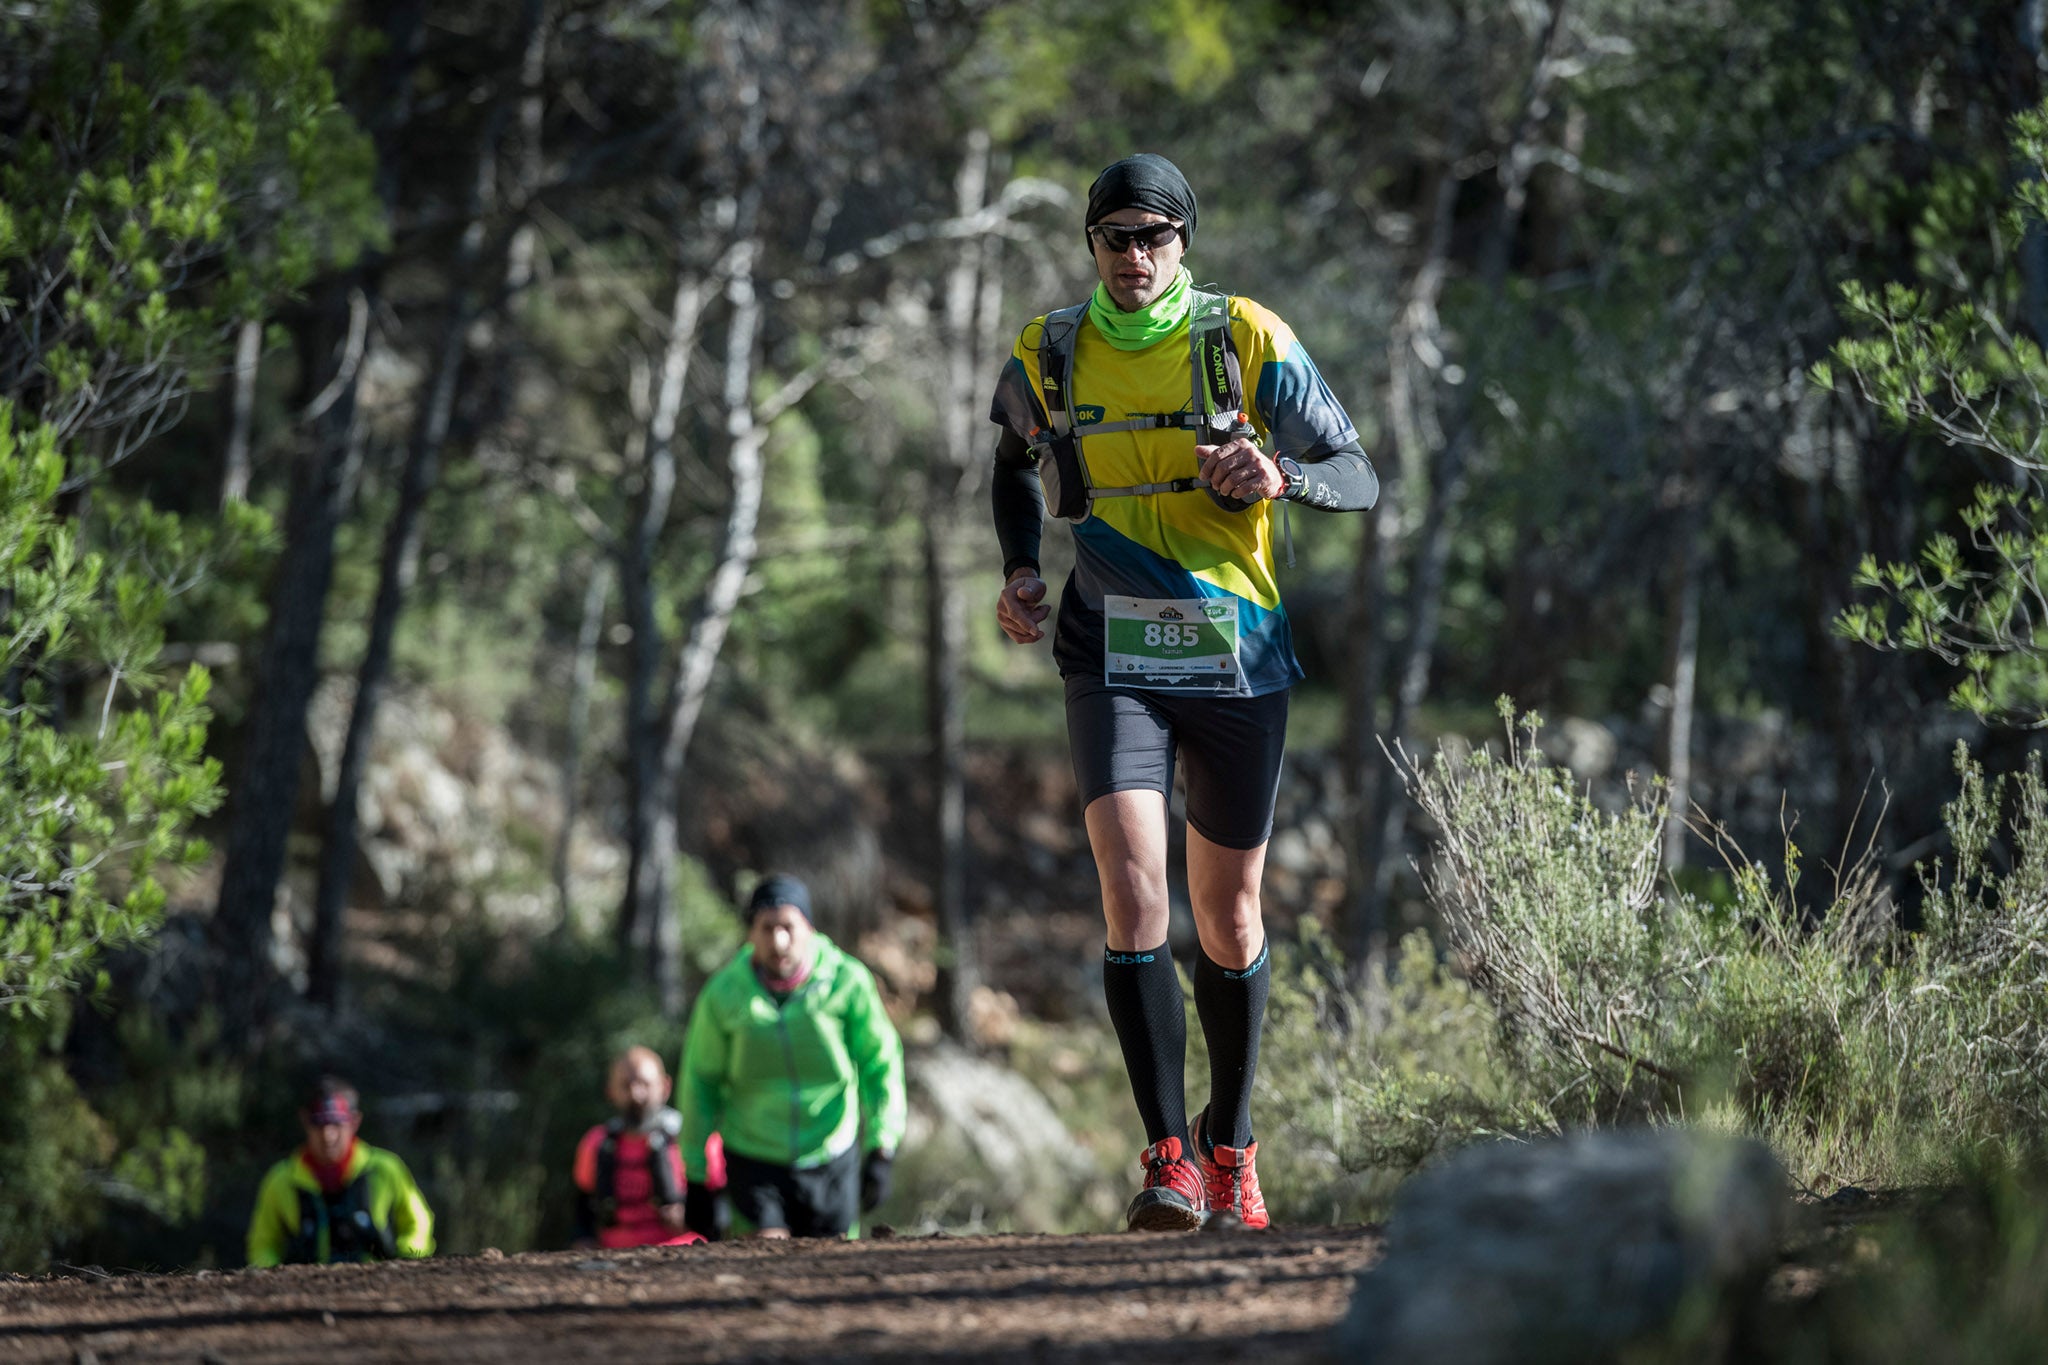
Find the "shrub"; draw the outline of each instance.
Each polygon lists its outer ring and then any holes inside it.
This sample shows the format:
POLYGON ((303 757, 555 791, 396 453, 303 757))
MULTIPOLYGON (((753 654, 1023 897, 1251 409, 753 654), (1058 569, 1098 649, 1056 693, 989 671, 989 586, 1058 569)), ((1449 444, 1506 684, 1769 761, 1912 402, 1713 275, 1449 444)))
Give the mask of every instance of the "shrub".
POLYGON ((1562 1116, 1606 1119, 1652 1111, 1666 1103, 1678 1078, 1669 1065, 1672 998, 1687 987, 1678 974, 1694 954, 1683 924, 1673 921, 1658 898, 1659 848, 1666 810, 1661 787, 1639 791, 1621 813, 1604 813, 1573 787, 1569 773, 1549 765, 1534 743, 1538 718, 1514 718, 1504 706, 1509 738, 1505 757, 1479 749, 1457 763, 1441 752, 1433 765, 1411 773, 1410 792, 1438 827, 1438 845, 1424 882, 1468 978, 1497 1010, 1504 1045, 1514 1064, 1562 1116))
POLYGON ((1659 878, 1663 796, 1654 784, 1618 812, 1603 812, 1531 743, 1538 722, 1502 704, 1509 731, 1506 754, 1439 755, 1410 771, 1410 789, 1441 835, 1425 882, 1468 979, 1493 1008, 1506 1065, 1552 1123, 1696 1117, 1744 1128, 1771 1140, 1795 1171, 1813 1180, 1886 1182, 1946 1175, 1973 1150, 2038 1148, 2048 1092, 2048 789, 2037 768, 1991 782, 1959 746, 1960 794, 1944 811, 1955 861, 1921 869, 1927 897, 1925 931, 1909 934, 1867 856, 1842 868, 1818 905, 1801 902, 1799 852, 1788 845, 1782 876, 1774 880, 1713 829, 1731 871, 1725 901, 1704 900, 1659 878), (2007 861, 1994 857, 2002 833, 2007 861))
POLYGON ((1274 943, 1273 974, 1256 1092, 1262 1181, 1277 1220, 1291 1222, 1370 1217, 1379 1212, 1396 1184, 1433 1157, 1480 1136, 1546 1127, 1551 1121, 1500 1048, 1495 1016, 1486 999, 1442 964, 1428 935, 1418 930, 1404 938, 1393 961, 1358 993, 1349 992, 1335 951, 1309 920, 1296 943, 1274 943))

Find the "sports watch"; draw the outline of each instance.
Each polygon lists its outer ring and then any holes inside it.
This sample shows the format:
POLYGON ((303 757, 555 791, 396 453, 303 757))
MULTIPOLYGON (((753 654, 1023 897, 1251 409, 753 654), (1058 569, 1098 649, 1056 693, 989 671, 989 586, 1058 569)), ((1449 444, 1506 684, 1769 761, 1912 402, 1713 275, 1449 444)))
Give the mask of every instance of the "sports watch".
POLYGON ((1306 486, 1306 476, 1300 464, 1292 457, 1283 455, 1274 460, 1284 479, 1284 486, 1279 496, 1283 500, 1298 500, 1306 486))

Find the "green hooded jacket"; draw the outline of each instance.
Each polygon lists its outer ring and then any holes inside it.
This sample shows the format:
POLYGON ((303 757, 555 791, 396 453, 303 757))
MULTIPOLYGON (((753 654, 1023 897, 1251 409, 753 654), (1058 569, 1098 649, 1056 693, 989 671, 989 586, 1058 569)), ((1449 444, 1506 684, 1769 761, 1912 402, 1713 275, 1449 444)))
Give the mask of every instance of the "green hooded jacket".
POLYGON ((860 1141, 863 1151, 894 1151, 903 1136, 906 1114, 902 1044, 868 968, 818 933, 816 962, 803 984, 780 1004, 763 986, 753 969, 751 945, 707 981, 691 1012, 676 1103, 682 1115, 682 1145, 688 1182, 705 1181, 705 1141, 714 1132, 721 1134, 725 1151, 766 1163, 806 1168, 830 1162, 860 1141))

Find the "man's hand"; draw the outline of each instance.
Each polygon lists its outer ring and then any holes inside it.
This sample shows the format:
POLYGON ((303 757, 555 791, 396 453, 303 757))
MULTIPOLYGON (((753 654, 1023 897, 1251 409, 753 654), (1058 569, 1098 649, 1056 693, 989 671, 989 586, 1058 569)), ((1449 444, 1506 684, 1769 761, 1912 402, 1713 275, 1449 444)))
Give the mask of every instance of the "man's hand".
POLYGON ((1286 487, 1286 478, 1277 465, 1246 438, 1235 437, 1219 446, 1196 445, 1195 450, 1200 466, 1200 477, 1218 493, 1242 502, 1252 502, 1279 497, 1286 487))
POLYGON ((886 1200, 891 1183, 892 1165, 892 1154, 876 1148, 868 1153, 863 1161, 860 1174, 860 1206, 862 1214, 871 1213, 886 1200))
POLYGON ((1022 567, 1015 570, 999 596, 997 609, 998 625, 1010 640, 1022 644, 1034 643, 1045 636, 1040 624, 1050 612, 1049 606, 1042 604, 1047 587, 1034 569, 1022 567))

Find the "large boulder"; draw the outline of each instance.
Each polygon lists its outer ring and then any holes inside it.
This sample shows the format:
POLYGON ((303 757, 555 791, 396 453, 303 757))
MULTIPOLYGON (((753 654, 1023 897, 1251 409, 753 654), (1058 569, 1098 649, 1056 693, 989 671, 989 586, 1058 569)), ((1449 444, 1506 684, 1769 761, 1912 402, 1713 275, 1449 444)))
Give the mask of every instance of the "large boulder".
POLYGON ((1689 1358, 1720 1358, 1745 1305, 1754 1301, 1787 1233, 1793 1210, 1786 1177, 1768 1148, 1753 1141, 1678 1129, 1646 1129, 1474 1147, 1411 1182, 1395 1200, 1385 1258, 1361 1279, 1333 1342, 1332 1360, 1383 1365, 1452 1361, 1470 1365, 1598 1362, 1644 1347, 1677 1348, 1689 1358))
POLYGON ((1098 1225, 1116 1210, 1113 1193, 1107 1208, 1097 1206, 1108 1186, 1089 1151, 1079 1143, 1041 1092, 1018 1072, 944 1041, 911 1050, 906 1059, 909 1121, 898 1169, 897 1196, 886 1209, 919 1209, 929 1222, 917 1230, 1005 1230, 1040 1233, 1078 1224, 1098 1225))

